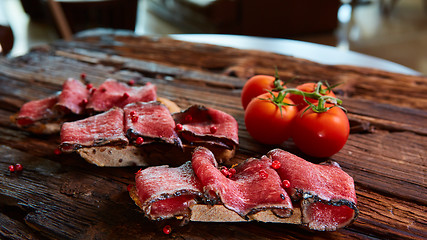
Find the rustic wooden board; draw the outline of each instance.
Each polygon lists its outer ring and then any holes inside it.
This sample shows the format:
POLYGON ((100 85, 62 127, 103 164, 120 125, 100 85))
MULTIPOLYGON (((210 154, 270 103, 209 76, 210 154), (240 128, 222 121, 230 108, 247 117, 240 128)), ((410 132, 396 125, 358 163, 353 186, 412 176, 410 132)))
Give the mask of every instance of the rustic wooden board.
POLYGON ((40 47, 21 57, 13 59, 0 58, 0 239, 161 239, 170 237, 188 239, 334 239, 427 239, 426 197, 427 99, 424 94, 427 90, 427 78, 391 73, 378 70, 348 66, 328 66, 292 57, 257 51, 251 51, 176 41, 172 39, 113 35, 81 37, 71 42, 57 42, 49 46, 40 47), (237 161, 264 154, 273 148, 280 147, 314 162, 324 161, 305 156, 297 150, 290 140, 279 146, 264 146, 252 140, 245 129, 243 119, 244 113, 240 105, 240 91, 246 79, 253 74, 274 74, 274 66, 278 67, 282 79, 297 77, 290 85, 294 86, 302 82, 328 80, 331 84, 341 82, 337 93, 344 101, 351 123, 352 131, 348 142, 342 150, 331 158, 339 163, 355 180, 360 216, 352 225, 335 232, 315 232, 296 225, 256 223, 191 223, 183 227, 174 227, 171 235, 164 235, 161 230, 164 223, 154 223, 146 220, 128 195, 126 188, 133 180, 134 174, 139 168, 100 168, 87 163, 75 154, 57 156, 53 152, 59 143, 58 136, 36 136, 16 128, 9 119, 26 101, 43 98, 61 89, 62 83, 69 77, 78 78, 81 72, 86 73, 88 80, 96 85, 108 78, 114 78, 124 82, 133 79, 139 84, 150 82, 157 84, 159 96, 169 98, 184 108, 194 104, 202 104, 228 112, 236 118, 239 124, 240 147, 236 156, 237 161), (11 164, 19 162, 25 166, 22 173, 10 173, 7 168, 11 164))

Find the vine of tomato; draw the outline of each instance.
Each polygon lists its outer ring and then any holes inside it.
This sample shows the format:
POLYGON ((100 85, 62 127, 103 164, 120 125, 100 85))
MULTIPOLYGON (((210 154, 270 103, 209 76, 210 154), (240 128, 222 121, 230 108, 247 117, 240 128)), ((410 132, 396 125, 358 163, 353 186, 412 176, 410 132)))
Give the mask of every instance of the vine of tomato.
MULTIPOLYGON (((297 106, 298 110, 304 109, 308 106, 307 102, 304 101, 304 97, 302 95, 294 94, 290 94, 289 97, 294 103, 297 106)), ((315 92, 316 88, 317 88, 319 83, 309 82, 310 83, 305 83, 297 86, 296 89, 297 89, 305 93, 311 93, 315 92)), ((335 99, 335 95, 331 89, 326 86, 322 84, 320 86, 319 92, 321 96, 327 96, 334 97, 335 99)), ((305 97, 305 101, 306 100, 314 104, 315 102, 316 104, 317 100, 309 97, 305 97)))
POLYGON ((261 143, 268 144, 280 144, 288 139, 291 134, 291 124, 298 111, 289 98, 285 98, 283 94, 279 92, 268 92, 254 98, 253 98, 247 106, 244 117, 246 128, 250 135, 256 140, 261 143))
POLYGON ((283 83, 275 77, 274 76, 264 75, 256 75, 252 77, 245 83, 245 84, 242 90, 241 96, 241 100, 243 108, 246 109, 250 101, 254 98, 262 94, 272 90, 277 87, 276 83, 283 87, 282 85, 283 83), (277 79, 279 82, 275 82, 277 79))
POLYGON ((296 146, 303 152, 308 155, 315 157, 330 157, 342 149, 348 139, 350 127, 348 119, 344 111, 338 107, 332 107, 324 112, 316 112, 311 108, 305 111, 305 109, 301 110, 297 115, 293 123, 292 131, 291 135, 296 146))

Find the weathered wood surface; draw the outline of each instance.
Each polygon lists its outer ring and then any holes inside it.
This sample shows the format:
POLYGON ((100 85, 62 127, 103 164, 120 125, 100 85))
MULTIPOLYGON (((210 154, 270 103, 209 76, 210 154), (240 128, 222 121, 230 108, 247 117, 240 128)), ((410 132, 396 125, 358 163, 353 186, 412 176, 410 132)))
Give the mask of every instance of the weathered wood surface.
POLYGON ((240 50, 215 46, 181 42, 165 38, 152 38, 108 35, 81 38, 71 42, 59 42, 35 49, 25 56, 13 59, 0 58, 0 239, 160 239, 169 237, 187 239, 421 239, 427 238, 426 189, 427 111, 427 78, 397 74, 371 69, 348 66, 327 66, 301 59, 264 52, 240 50), (330 159, 338 162, 355 180, 360 216, 352 225, 335 232, 317 232, 293 225, 256 223, 192 223, 180 228, 174 227, 171 235, 164 235, 161 230, 162 224, 148 221, 129 197, 126 188, 132 181, 137 168, 100 168, 89 164, 74 154, 57 156, 53 152, 59 141, 58 136, 36 136, 18 129, 9 121, 9 116, 16 112, 24 102, 45 97, 59 90, 67 77, 78 78, 81 72, 86 73, 88 80, 96 85, 108 78, 115 78, 122 81, 133 79, 138 83, 152 82, 158 86, 158 95, 174 101, 183 108, 195 103, 213 107, 228 112, 236 118, 239 124, 240 147, 235 159, 245 159, 251 156, 260 156, 275 147, 280 147, 312 161, 319 162, 300 153, 290 141, 278 146, 265 146, 253 141, 245 130, 239 95, 245 80, 253 74, 273 74, 274 66, 278 67, 282 79, 298 77, 291 85, 307 81, 327 80, 331 83, 341 82, 337 94, 343 99, 351 122, 352 132, 346 146, 330 159), (8 165, 20 162, 25 167, 22 173, 9 173, 8 165))

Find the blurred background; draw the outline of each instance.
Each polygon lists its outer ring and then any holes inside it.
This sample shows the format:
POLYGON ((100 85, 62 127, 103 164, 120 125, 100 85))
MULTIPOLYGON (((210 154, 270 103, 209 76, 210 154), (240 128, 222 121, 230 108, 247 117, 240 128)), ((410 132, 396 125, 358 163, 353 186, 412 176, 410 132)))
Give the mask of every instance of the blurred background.
POLYGON ((87 30, 98 28, 126 29, 140 35, 155 34, 211 33, 233 34, 291 39, 333 46, 343 50, 350 50, 385 59, 406 66, 427 76, 427 0, 301 0, 297 1, 273 0, 72 0, 0 0, 0 52, 9 57, 19 56, 29 51, 32 47, 48 43, 87 30), (56 16, 58 5, 62 10, 63 18, 56 16), (68 30, 64 32, 64 20, 68 30))

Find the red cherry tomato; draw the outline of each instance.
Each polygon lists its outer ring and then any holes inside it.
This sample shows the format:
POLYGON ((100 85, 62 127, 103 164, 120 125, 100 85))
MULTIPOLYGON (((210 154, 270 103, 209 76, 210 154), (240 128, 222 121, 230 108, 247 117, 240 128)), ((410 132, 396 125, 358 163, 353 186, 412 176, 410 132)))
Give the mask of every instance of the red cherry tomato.
MULTIPOLYGON (((256 140, 261 143, 268 144, 279 144, 287 140, 290 136, 290 132, 291 124, 297 113, 297 108, 292 105, 281 105, 280 107, 271 100, 261 100, 272 98, 271 93, 265 93, 253 99, 248 105, 245 112, 245 122, 246 128, 250 135, 256 140)), ((283 98, 279 104, 293 104, 293 102, 288 98, 283 98)), ((279 93, 274 92, 275 97, 277 97, 279 93)))
MULTIPOLYGON (((242 90, 241 97, 242 105, 245 110, 250 101, 254 98, 275 88, 274 81, 275 81, 275 77, 266 75, 256 75, 252 77, 245 83, 245 84, 242 90)), ((282 84, 284 83, 280 82, 282 86, 282 84)))
POLYGON ((317 113, 310 109, 303 113, 305 109, 300 111, 294 119, 292 130, 292 138, 297 147, 303 152, 308 155, 316 157, 329 157, 341 150, 348 138, 350 128, 348 119, 343 110, 338 107, 334 107, 325 112, 317 113))
MULTIPOLYGON (((305 109, 308 105, 304 100, 303 96, 301 95, 294 94, 290 94, 289 97, 294 103, 297 106, 298 110, 305 109)), ((314 92, 317 85, 317 83, 313 83, 311 82, 309 83, 305 83, 300 85, 296 87, 297 89, 307 93, 311 93, 314 92)), ((331 90, 327 90, 327 87, 324 85, 322 85, 322 89, 326 91, 326 93, 320 95, 326 96, 335 97, 335 95, 331 90)), ((318 101, 317 100, 312 98, 306 97, 306 100, 312 103, 316 103, 318 101)))

